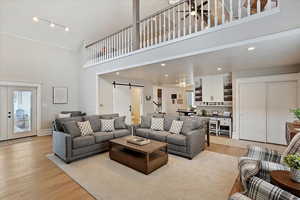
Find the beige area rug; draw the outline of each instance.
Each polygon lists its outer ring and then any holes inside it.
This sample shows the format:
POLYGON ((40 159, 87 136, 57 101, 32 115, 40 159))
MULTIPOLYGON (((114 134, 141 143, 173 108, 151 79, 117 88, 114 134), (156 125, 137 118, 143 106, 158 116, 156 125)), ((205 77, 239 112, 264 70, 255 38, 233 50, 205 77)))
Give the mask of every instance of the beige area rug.
POLYGON ((276 150, 282 153, 287 147, 287 146, 271 144, 267 144, 263 143, 255 142, 241 140, 233 139, 217 136, 210 136, 210 142, 212 143, 225 145, 229 146, 233 146, 243 148, 247 148, 248 145, 252 145, 263 146, 271 149, 276 150))
POLYGON ((66 173, 97 199, 102 200, 224 200, 228 199, 229 194, 238 174, 237 165, 237 158, 230 156, 207 151, 204 151, 192 160, 187 159, 172 155, 170 155, 168 164, 148 175, 145 175, 109 159, 108 153, 101 154, 73 162, 68 165, 52 154, 46 156, 51 160, 66 173))

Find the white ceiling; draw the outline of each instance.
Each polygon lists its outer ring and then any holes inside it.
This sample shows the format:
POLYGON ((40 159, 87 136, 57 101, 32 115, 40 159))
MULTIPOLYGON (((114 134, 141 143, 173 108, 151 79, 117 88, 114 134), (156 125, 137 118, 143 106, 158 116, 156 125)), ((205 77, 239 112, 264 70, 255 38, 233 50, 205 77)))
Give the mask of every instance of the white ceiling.
POLYGON ((278 39, 274 39, 253 44, 230 48, 206 54, 203 54, 165 62, 166 66, 162 67, 160 63, 143 66, 127 70, 120 71, 118 77, 115 72, 103 75, 104 77, 115 78, 122 78, 132 80, 145 80, 153 82, 155 84, 175 84, 179 82, 193 83, 194 77, 221 73, 236 72, 254 69, 276 67, 289 66, 297 64, 300 64, 300 33, 299 33, 278 39), (248 51, 248 46, 254 46, 257 48, 253 51, 248 51), (218 67, 222 67, 222 71, 217 70, 218 67), (168 77, 164 76, 168 73, 168 77))
MULTIPOLYGON (((0 0, 0 33, 3 32, 57 45, 73 49, 77 49, 83 40, 90 41, 96 40, 101 38, 131 24, 132 16, 132 0, 0 0), (70 32, 65 32, 59 29, 50 29, 46 24, 40 23, 34 23, 31 18, 35 16, 48 19, 60 24, 70 27, 70 32)), ((141 0, 141 16, 142 18, 168 6, 168 0, 141 0)))

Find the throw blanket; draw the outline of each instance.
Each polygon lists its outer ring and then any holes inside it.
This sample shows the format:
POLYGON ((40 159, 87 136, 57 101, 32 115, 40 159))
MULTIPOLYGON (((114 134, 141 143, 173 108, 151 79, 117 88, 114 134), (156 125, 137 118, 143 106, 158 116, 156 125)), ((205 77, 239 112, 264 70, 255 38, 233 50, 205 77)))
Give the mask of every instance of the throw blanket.
POLYGON ((245 194, 248 192, 248 188, 247 184, 249 180, 250 179, 254 176, 258 174, 260 170, 260 167, 261 165, 259 160, 252 159, 248 157, 241 157, 239 161, 240 176, 240 180, 242 184, 243 188, 244 189, 243 194, 245 194))

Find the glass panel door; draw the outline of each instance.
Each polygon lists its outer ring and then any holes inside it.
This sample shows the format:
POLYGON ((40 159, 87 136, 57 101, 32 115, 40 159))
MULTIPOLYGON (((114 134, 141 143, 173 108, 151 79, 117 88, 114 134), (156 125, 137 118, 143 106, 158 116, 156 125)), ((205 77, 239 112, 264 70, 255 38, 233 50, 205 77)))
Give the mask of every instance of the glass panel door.
POLYGON ((9 106, 8 113, 8 131, 9 139, 29 136, 36 135, 36 88, 13 88, 13 87, 8 89, 8 102, 9 106))

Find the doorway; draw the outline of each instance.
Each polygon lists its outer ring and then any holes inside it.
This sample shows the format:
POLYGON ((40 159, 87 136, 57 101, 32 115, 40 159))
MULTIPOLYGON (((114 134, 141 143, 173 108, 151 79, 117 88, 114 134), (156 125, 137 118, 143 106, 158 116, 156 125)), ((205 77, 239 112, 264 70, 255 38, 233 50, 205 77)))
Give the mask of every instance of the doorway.
POLYGON ((6 140, 20 138, 25 137, 37 135, 37 88, 29 87, 0 86, 0 140, 6 140))
POLYGON ((140 87, 117 86, 113 89, 113 109, 114 113, 117 113, 121 116, 126 116, 126 123, 129 124, 139 124, 141 119, 141 115, 143 114, 143 89, 144 88, 140 87))

